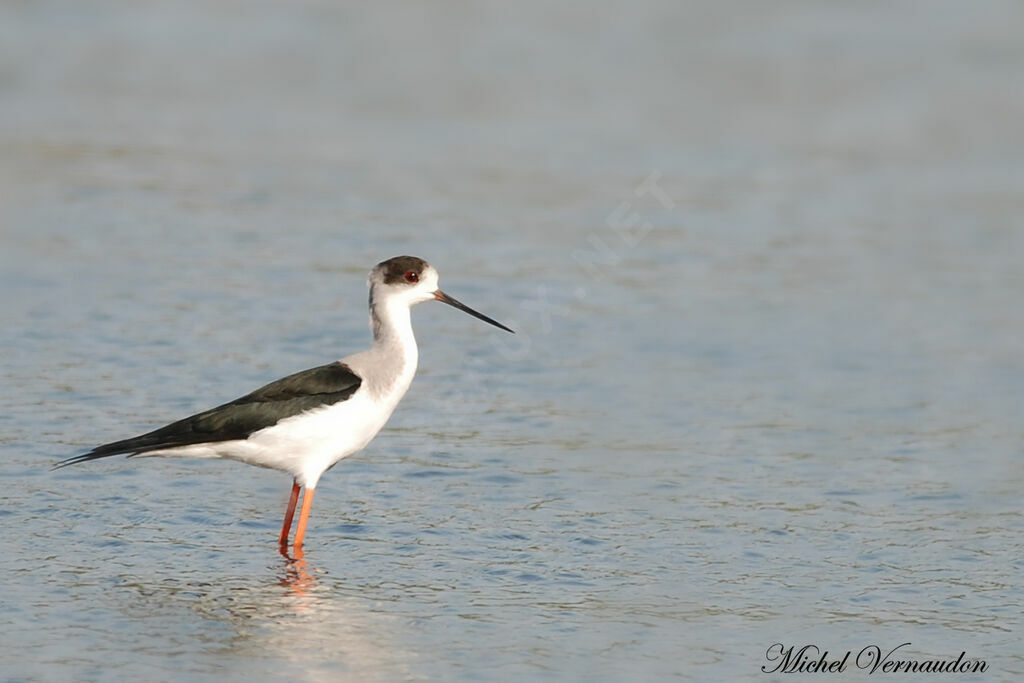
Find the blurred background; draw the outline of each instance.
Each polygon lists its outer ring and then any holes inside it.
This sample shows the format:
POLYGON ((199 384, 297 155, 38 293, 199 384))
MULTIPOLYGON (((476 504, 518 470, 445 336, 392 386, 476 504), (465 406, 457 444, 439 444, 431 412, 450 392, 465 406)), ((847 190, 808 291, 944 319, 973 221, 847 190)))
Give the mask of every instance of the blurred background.
POLYGON ((1018 2, 664 2, 363 4, 328 2, 20 2, 0 3, 0 476, 5 481, 0 568, 0 665, 5 680, 144 678, 201 680, 632 679, 757 677, 772 643, 813 643, 833 653, 910 642, 908 658, 985 658, 989 680, 1016 680, 1024 671, 1021 619, 1024 280, 1024 9, 1018 2), (390 425, 369 448, 324 476, 311 522, 305 567, 278 557, 274 543, 290 482, 282 474, 221 462, 107 460, 51 474, 52 462, 233 398, 277 377, 357 351, 367 344, 365 275, 377 261, 408 252, 438 266, 445 291, 518 330, 514 338, 439 305, 415 310, 421 372, 390 425))

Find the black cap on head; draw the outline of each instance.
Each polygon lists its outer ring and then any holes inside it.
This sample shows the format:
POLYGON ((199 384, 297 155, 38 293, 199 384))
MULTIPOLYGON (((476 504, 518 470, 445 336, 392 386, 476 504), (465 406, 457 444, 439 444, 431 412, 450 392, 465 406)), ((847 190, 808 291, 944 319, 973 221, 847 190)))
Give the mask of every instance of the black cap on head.
POLYGON ((383 282, 386 284, 393 284, 407 281, 405 277, 407 273, 412 272, 416 274, 417 279, 421 276, 424 270, 428 265, 426 261, 417 257, 404 255, 391 258, 378 264, 376 268, 382 270, 383 282))

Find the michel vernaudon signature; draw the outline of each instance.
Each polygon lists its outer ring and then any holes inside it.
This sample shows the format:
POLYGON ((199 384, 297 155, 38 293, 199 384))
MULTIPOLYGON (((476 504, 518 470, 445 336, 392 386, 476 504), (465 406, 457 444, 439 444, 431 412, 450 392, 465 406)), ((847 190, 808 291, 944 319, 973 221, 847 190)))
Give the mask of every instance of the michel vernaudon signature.
POLYGON ((830 653, 812 644, 785 647, 782 643, 775 643, 768 648, 764 656, 768 663, 760 668, 763 673, 843 673, 851 665, 870 674, 879 673, 915 673, 919 672, 958 673, 977 673, 986 671, 987 663, 980 659, 967 658, 963 651, 954 659, 908 659, 897 653, 900 649, 912 645, 908 641, 887 651, 877 645, 864 646, 855 656, 850 649, 840 656, 830 657, 830 653))

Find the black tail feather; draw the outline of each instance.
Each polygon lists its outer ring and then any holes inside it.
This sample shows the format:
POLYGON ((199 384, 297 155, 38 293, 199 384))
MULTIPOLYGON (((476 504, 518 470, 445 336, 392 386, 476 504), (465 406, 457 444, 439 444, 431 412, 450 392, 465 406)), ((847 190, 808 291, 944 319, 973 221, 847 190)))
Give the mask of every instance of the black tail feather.
POLYGON ((72 465, 91 460, 114 455, 113 453, 109 454, 96 454, 91 452, 63 460, 57 463, 50 468, 50 472, 56 470, 72 465))
POLYGON ((102 458, 124 454, 130 456, 149 451, 184 445, 180 442, 170 441, 154 432, 131 438, 109 443, 99 446, 88 452, 59 462, 50 468, 52 471, 76 464, 102 458))

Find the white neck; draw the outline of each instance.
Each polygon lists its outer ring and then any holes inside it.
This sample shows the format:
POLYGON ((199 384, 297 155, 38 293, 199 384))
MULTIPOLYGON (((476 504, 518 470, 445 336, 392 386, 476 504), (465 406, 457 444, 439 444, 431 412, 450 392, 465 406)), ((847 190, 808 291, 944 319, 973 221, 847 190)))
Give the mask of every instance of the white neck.
POLYGON ((374 300, 371 294, 370 307, 370 325, 374 338, 371 353, 377 357, 378 371, 382 373, 382 388, 386 393, 397 388, 403 393, 408 387, 416 370, 418 359, 418 349, 412 327, 410 308, 407 302, 393 297, 374 300))

